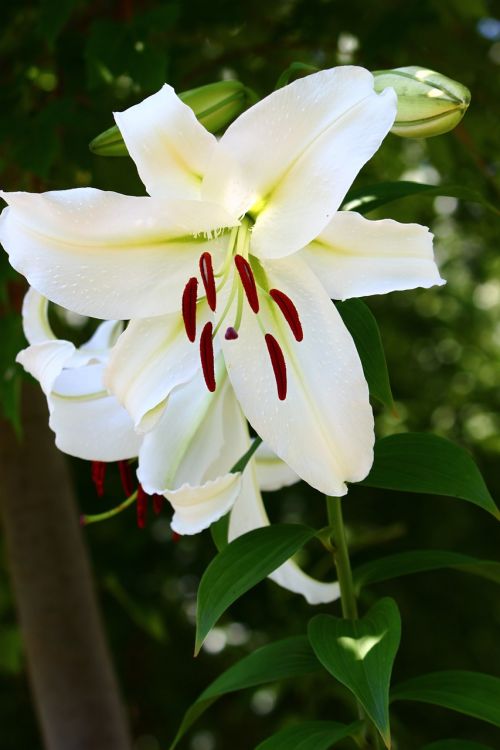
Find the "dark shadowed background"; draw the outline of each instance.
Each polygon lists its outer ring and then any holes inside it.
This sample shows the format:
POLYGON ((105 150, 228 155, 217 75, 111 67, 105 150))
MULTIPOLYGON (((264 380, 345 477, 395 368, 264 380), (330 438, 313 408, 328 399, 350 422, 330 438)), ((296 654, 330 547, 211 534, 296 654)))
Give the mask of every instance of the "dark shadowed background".
MULTIPOLYGON (((180 91, 228 77, 238 78, 262 95, 271 92, 280 73, 294 60, 326 68, 341 63, 358 63, 372 70, 417 64, 438 70, 470 87, 473 101, 464 121, 453 133, 425 141, 389 137, 356 184, 400 179, 468 185, 498 205, 500 137, 500 4, 491 0, 381 0, 377 3, 292 0, 240 2, 117 2, 74 0, 9 1, 3 5, 0 38, 0 154, 1 188, 38 191, 87 185, 137 194, 142 190, 131 161, 92 156, 86 144, 112 123, 112 111, 126 108, 168 82, 180 91)), ((407 430, 432 430, 471 449, 495 498, 500 497, 500 366, 500 261, 498 220, 479 205, 442 197, 404 199, 372 215, 429 224, 436 236, 436 251, 446 288, 399 293, 367 300, 380 324, 399 416, 377 409, 378 435, 407 430)), ((267 581, 234 605, 215 630, 197 660, 192 659, 196 583, 215 551, 209 533, 172 543, 167 511, 139 532, 132 509, 114 519, 85 529, 108 636, 134 731, 134 750, 161 750, 172 737, 183 711, 202 689, 228 665, 267 640, 303 632, 311 608, 267 581)), ((442 572, 405 578, 371 588, 365 597, 388 593, 397 600, 403 617, 403 640, 394 671, 397 680, 432 670, 454 668, 499 673, 500 600, 494 584, 460 573, 442 572)), ((450 499, 353 488, 345 505, 355 565, 378 554, 413 548, 449 549, 492 559, 498 556, 496 523, 479 508, 450 499), (366 532, 381 526, 391 527, 387 541, 369 547, 366 532)), ((250 749, 291 718, 346 718, 343 702, 323 690, 316 676, 225 698, 215 705, 189 734, 182 747, 198 750, 250 749)), ((0 745, 3 750, 40 747, 6 564, 2 563, 0 578, 0 745)), ((3 415, 22 434, 18 405, 24 376, 13 357, 24 344, 18 315, 25 286, 1 255, 0 262, 0 398, 3 415)), ((406 749, 411 750, 426 741, 454 735, 500 747, 499 730, 439 708, 407 703, 396 706, 396 724, 406 727, 406 749)), ((325 524, 322 497, 302 484, 265 498, 271 518, 325 524)), ((122 499, 117 470, 111 470, 107 498, 97 501, 86 462, 71 460, 71 469, 82 510, 89 513, 110 507, 122 499)), ((303 563, 321 577, 331 572, 303 553, 303 563)))

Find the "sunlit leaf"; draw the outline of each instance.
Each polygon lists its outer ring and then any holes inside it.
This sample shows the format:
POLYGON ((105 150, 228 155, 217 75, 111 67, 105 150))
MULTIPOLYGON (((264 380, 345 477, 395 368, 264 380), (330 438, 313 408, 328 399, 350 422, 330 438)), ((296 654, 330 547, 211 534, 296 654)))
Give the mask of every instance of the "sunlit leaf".
POLYGON ((482 508, 500 519, 500 514, 473 459, 466 450, 446 439, 433 434, 423 433, 403 433, 389 436, 378 441, 375 446, 374 462, 368 477, 358 484, 366 486, 410 492, 450 496, 465 500, 482 508))
POLYGON ((211 683, 185 713, 180 727, 170 749, 172 750, 199 717, 210 705, 221 696, 228 693, 292 677, 301 676, 320 670, 321 666, 315 656, 307 638, 303 636, 294 636, 261 647, 232 666, 211 683))
POLYGON ((399 646, 401 631, 401 625, 398 607, 392 599, 384 598, 377 602, 364 617, 358 620, 348 620, 326 615, 319 615, 310 620, 308 632, 310 641, 314 651, 319 660, 330 673, 353 693, 379 731, 387 747, 390 747, 389 702, 389 688, 393 663, 399 646))

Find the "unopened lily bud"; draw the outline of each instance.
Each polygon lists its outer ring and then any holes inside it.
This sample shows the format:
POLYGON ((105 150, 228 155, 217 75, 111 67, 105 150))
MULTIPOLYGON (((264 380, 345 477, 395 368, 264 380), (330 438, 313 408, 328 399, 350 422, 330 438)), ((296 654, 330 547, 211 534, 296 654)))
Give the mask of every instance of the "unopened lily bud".
MULTIPOLYGON (((208 131, 215 133, 225 128, 243 111, 257 100, 255 93, 239 81, 229 80, 206 85, 180 93, 179 98, 192 109, 199 121, 208 131)), ((128 152, 118 127, 114 126, 103 132, 91 141, 89 148, 93 153, 104 156, 126 156, 128 152)))
POLYGON ((411 66, 373 72, 375 91, 380 92, 389 86, 394 89, 398 98, 397 115, 391 132, 401 137, 423 138, 443 134, 453 129, 462 119, 470 103, 470 91, 462 84, 434 71, 417 66, 411 66))

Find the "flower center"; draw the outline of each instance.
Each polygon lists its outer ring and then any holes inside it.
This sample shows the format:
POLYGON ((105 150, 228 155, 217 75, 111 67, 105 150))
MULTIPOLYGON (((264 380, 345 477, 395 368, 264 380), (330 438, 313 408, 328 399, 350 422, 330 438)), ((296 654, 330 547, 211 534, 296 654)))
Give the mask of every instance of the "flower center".
POLYGON ((266 277, 258 260, 250 254, 251 223, 245 216, 241 225, 231 231, 226 257, 218 270, 214 272, 212 255, 208 252, 203 252, 199 260, 199 275, 204 291, 202 297, 198 296, 199 281, 195 275, 187 281, 182 297, 182 314, 187 337, 192 342, 196 341, 197 307, 204 297, 212 313, 217 310, 218 294, 227 283, 232 283, 225 306, 214 329, 212 321, 205 322, 199 338, 200 359, 205 382, 209 391, 214 392, 216 387, 213 340, 221 329, 236 301, 235 319, 225 330, 224 337, 226 341, 238 340, 245 299, 256 318, 263 334, 276 383, 278 399, 285 400, 287 393, 287 369, 283 351, 276 337, 267 330, 262 320, 261 300, 278 308, 297 342, 303 341, 303 329, 297 309, 290 297, 277 288, 269 288, 266 277))

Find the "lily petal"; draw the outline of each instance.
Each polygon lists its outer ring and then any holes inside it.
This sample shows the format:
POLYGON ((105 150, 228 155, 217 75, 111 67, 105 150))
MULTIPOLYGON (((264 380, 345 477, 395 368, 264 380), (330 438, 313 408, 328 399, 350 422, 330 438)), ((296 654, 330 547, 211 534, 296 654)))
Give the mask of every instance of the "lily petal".
POLYGON ((191 535, 204 530, 227 513, 233 505, 241 490, 241 473, 227 474, 213 479, 200 486, 194 486, 186 484, 177 490, 165 492, 165 495, 175 511, 171 521, 171 527, 173 531, 182 535, 191 535))
MULTIPOLYGON (((253 460, 244 472, 241 491, 231 511, 228 537, 230 541, 254 529, 269 525, 269 519, 266 513, 259 490, 255 468, 253 460)), ((289 559, 268 577, 281 586, 295 593, 301 594, 311 604, 317 604, 330 602, 338 598, 340 594, 338 582, 328 583, 321 582, 309 576, 293 561, 289 559)))
POLYGON ((0 216, 0 240, 9 254, 11 264, 26 277, 32 286, 51 300, 81 314, 99 318, 127 319, 133 317, 149 317, 179 309, 182 291, 189 277, 196 274, 201 253, 207 250, 217 259, 223 256, 227 237, 215 238, 218 230, 234 222, 221 207, 199 201, 167 201, 158 198, 126 196, 89 187, 41 194, 20 193, 0 193, 9 205, 0 216))
POLYGON ((48 318, 48 307, 49 301, 34 289, 30 288, 24 297, 22 309, 22 316, 23 330, 26 338, 30 344, 39 344, 51 340, 56 340, 56 337, 51 328, 48 318))
POLYGON ((278 400, 276 384, 263 333, 256 316, 245 304, 238 339, 221 342, 228 372, 241 407, 253 427, 279 457, 283 459, 300 477, 323 493, 339 496, 347 492, 346 481, 357 482, 366 476, 372 464, 374 436, 372 411, 369 402, 368 388, 354 343, 335 308, 317 278, 301 259, 295 257, 266 263, 263 267, 270 287, 275 287, 286 293, 296 306, 303 328, 303 341, 297 342, 273 301, 261 294, 260 324, 277 339, 283 351, 287 369, 288 393, 283 401, 278 400))
POLYGON ((228 512, 240 492, 241 476, 227 472, 247 449, 249 442, 246 424, 225 374, 222 357, 218 357, 216 364, 217 389, 213 394, 206 389, 200 369, 190 382, 175 389, 170 396, 165 410, 156 427, 145 435, 139 457, 138 477, 146 492, 163 494, 169 499, 175 511, 172 528, 180 534, 195 534, 228 512))
POLYGON ((139 458, 139 478, 146 492, 164 494, 170 491, 179 489, 184 485, 198 486, 225 474, 246 450, 247 444, 234 433, 243 418, 225 373, 222 359, 219 355, 216 365, 217 390, 213 393, 207 391, 200 367, 190 381, 174 389, 169 397, 167 405, 157 425, 145 435, 139 458))
POLYGON ((413 223, 405 224, 389 219, 369 220, 354 212, 339 211, 317 238, 304 249, 303 256, 321 281, 332 298, 343 299, 410 289, 444 284, 434 259, 432 243, 433 236, 426 227, 413 223))
POLYGON ((150 196, 193 199, 199 198, 201 180, 216 144, 216 139, 199 123, 191 109, 180 100, 171 86, 165 84, 159 91, 136 105, 122 112, 115 113, 114 117, 130 154, 136 165, 140 176, 150 196))
POLYGON ((72 358, 77 351, 72 343, 64 340, 52 340, 34 344, 19 352, 16 358, 16 362, 20 363, 26 371, 39 381, 45 395, 49 395, 56 380, 64 368, 72 358))
MULTIPOLYGON (((199 369, 199 348, 196 342, 190 342, 187 337, 182 317, 177 312, 172 314, 139 320, 132 320, 112 350, 105 380, 107 387, 114 393, 130 414, 137 429, 142 432, 152 429, 162 414, 161 406, 175 387, 190 380, 199 369)), ((198 311, 198 330, 201 330, 206 319, 207 306, 200 304, 198 311)), ((200 384, 200 390, 204 395, 205 389, 204 384, 200 384)))
POLYGON ((202 191, 204 198, 221 203, 232 213, 240 215, 248 211, 257 216, 252 235, 252 252, 260 257, 277 258, 294 253, 318 235, 330 220, 360 169, 376 151, 392 125, 396 114, 396 95, 391 88, 379 95, 374 92, 372 74, 361 67, 342 66, 302 78, 268 96, 245 112, 229 127, 219 143, 219 152, 207 171, 202 191))
POLYGON ((112 461, 127 459, 138 455, 141 439, 134 431, 132 422, 127 412, 114 397, 109 395, 103 386, 103 363, 98 363, 72 369, 65 369, 55 382, 52 392, 48 396, 50 416, 49 424, 56 436, 56 444, 61 451, 85 460, 112 461))
POLYGON ((300 478, 285 462, 278 458, 274 452, 265 443, 261 443, 255 454, 255 467, 258 484, 261 490, 268 491, 272 491, 295 484, 300 478))

